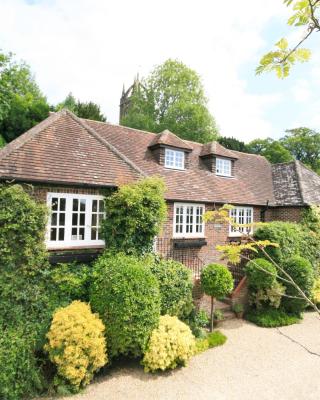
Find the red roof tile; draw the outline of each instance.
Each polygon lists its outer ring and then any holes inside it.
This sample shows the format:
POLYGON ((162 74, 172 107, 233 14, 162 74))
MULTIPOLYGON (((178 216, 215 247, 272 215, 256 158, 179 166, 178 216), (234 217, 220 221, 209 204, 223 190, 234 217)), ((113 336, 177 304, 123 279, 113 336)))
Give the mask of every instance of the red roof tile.
POLYGON ((149 147, 153 147, 159 145, 164 145, 178 148, 183 149, 190 151, 192 150, 192 147, 186 142, 168 130, 164 130, 164 131, 156 135, 150 144, 149 147))
POLYGON ((201 151, 200 156, 215 155, 233 159, 237 159, 238 158, 234 152, 225 148, 217 142, 215 141, 208 143, 203 145, 201 151))

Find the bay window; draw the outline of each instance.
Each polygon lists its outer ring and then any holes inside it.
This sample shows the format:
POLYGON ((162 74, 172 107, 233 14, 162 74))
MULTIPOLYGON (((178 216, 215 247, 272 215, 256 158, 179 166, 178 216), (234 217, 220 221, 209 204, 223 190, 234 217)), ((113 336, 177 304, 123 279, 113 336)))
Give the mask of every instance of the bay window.
POLYGON ((104 245, 101 229, 101 223, 104 216, 104 196, 75 194, 55 193, 47 193, 47 202, 50 212, 47 234, 47 248, 60 248, 96 245, 104 245))
POLYGON ((203 215, 205 211, 205 206, 201 204, 183 203, 174 203, 174 212, 173 235, 175 237, 204 237, 204 226, 203 215))
MULTIPOLYGON (((233 222, 233 223, 238 224, 244 225, 253 223, 253 208, 251 207, 234 207, 234 208, 230 210, 230 214, 229 214, 233 222)), ((229 235, 232 236, 240 236, 243 234, 252 234, 253 232, 252 225, 248 226, 233 226, 231 223, 229 226, 229 235)))

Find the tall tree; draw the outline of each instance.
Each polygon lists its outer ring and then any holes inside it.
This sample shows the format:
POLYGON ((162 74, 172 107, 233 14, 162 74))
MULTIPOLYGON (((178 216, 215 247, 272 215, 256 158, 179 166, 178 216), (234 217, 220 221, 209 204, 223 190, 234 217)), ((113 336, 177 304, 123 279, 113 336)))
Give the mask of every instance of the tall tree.
POLYGON ((286 149, 292 153, 294 157, 310 167, 311 168, 318 173, 320 173, 320 133, 314 130, 304 127, 294 129, 286 130, 286 135, 280 140, 282 144, 286 149))
POLYGON ((153 127, 152 131, 159 132, 168 129, 182 138, 197 141, 203 143, 208 142, 215 139, 219 133, 214 119, 207 108, 207 103, 200 77, 195 71, 178 61, 169 59, 162 64, 156 67, 144 81, 144 91, 136 92, 136 94, 130 98, 130 105, 127 115, 120 122, 124 125, 147 130, 153 127), (135 112, 138 110, 138 118, 135 112))
POLYGON ((259 65, 256 70, 257 75, 263 72, 275 71, 279 78, 284 78, 288 76, 291 68, 296 62, 304 62, 309 60, 311 53, 309 49, 301 48, 301 45, 315 32, 320 32, 320 0, 283 0, 283 3, 289 7, 292 7, 293 13, 287 21, 288 26, 304 27, 305 31, 301 39, 291 47, 286 39, 284 37, 275 44, 275 49, 269 52, 262 57, 259 65))
POLYGON ((250 142, 247 146, 248 151, 255 154, 258 154, 265 157, 272 163, 281 163, 293 161, 293 157, 289 150, 284 147, 279 141, 274 140, 270 138, 265 139, 256 139, 250 142))
POLYGON ((19 63, 15 61, 12 54, 0 53, 0 133, 7 142, 9 142, 47 117, 49 112, 49 106, 46 99, 41 92, 32 75, 29 66, 24 63, 19 63))
POLYGON ((65 100, 61 103, 58 104, 54 109, 58 111, 63 108, 67 108, 79 117, 82 118, 105 122, 106 118, 102 112, 99 105, 93 102, 82 102, 78 100, 70 93, 69 93, 65 100))
POLYGON ((240 141, 237 139, 233 137, 219 137, 218 140, 219 143, 223 146, 228 149, 237 151, 242 152, 248 152, 246 144, 242 141, 240 141))

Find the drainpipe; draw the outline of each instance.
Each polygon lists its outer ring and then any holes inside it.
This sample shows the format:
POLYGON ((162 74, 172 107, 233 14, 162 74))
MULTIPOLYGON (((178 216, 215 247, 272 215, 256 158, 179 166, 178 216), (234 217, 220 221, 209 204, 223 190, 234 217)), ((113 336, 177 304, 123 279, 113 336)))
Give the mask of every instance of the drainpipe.
POLYGON ((260 214, 260 218, 261 222, 265 222, 265 214, 266 212, 269 208, 269 200, 267 200, 266 205, 261 211, 260 214))

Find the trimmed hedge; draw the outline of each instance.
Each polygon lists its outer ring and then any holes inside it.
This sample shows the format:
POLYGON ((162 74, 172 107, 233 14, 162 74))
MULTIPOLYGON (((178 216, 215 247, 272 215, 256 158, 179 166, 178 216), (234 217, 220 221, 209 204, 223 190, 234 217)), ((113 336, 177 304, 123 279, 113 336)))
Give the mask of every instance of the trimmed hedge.
POLYGON ((159 288, 157 280, 150 270, 150 265, 144 265, 144 261, 134 256, 129 256, 122 253, 114 254, 105 252, 96 262, 94 268, 94 277, 90 292, 90 303, 94 312, 98 312, 106 327, 106 332, 109 358, 112 358, 121 354, 136 356, 142 355, 146 348, 151 332, 158 324, 160 313, 160 297, 159 288))

